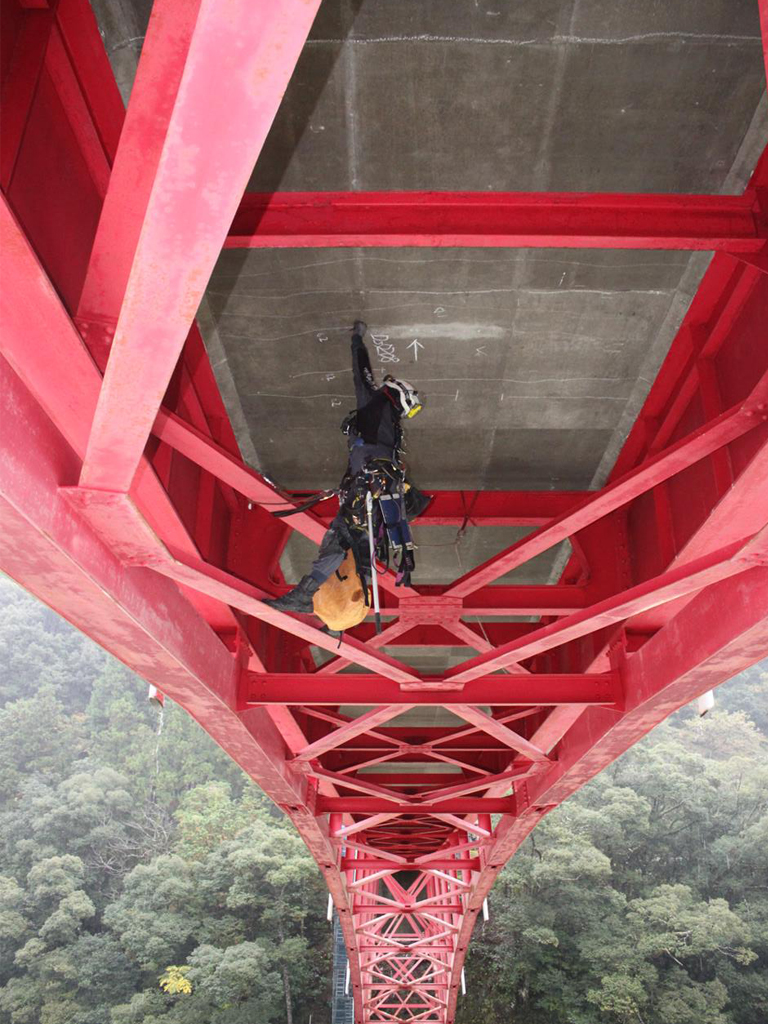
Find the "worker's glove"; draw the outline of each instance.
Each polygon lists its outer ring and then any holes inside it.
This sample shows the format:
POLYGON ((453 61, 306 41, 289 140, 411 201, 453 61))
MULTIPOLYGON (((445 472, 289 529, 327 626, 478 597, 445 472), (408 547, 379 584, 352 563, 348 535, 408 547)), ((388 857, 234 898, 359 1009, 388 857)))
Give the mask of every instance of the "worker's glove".
POLYGON ((367 331, 367 325, 364 321, 360 320, 355 320, 352 330, 353 335, 358 335, 363 338, 367 331))

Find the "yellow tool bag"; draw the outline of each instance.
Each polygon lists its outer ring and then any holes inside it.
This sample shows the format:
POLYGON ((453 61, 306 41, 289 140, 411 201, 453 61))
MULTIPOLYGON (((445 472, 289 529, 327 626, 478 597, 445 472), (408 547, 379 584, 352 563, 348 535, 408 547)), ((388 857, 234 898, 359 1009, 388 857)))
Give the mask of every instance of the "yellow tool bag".
POLYGON ((368 611, 364 590, 357 570, 353 553, 351 548, 347 553, 343 563, 335 573, 319 587, 313 598, 314 612, 331 630, 342 631, 352 628, 364 620, 368 611))

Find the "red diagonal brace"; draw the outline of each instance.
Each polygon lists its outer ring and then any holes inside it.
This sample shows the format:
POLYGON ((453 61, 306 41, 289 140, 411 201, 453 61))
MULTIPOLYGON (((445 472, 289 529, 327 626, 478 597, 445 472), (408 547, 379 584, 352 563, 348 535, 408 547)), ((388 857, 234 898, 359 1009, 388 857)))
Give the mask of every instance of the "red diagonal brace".
MULTIPOLYGON (((171 38, 157 40, 173 62, 183 65, 129 274, 81 476, 82 486, 128 492, 166 389, 232 219, 311 26, 320 0, 231 0, 224 6, 216 0, 201 0, 193 30, 181 46, 173 47, 171 38), (222 69, 222 54, 226 54, 227 67, 222 69)), ((165 23, 168 36, 173 36, 174 20, 165 23)), ((164 6, 176 7, 174 0, 158 0, 164 6)), ((140 85, 151 89, 155 83, 141 80, 140 85)))
POLYGON ((650 580, 597 604, 591 608, 538 630, 528 638, 508 644, 489 655, 482 655, 463 663, 448 673, 448 677, 460 682, 466 682, 491 670, 514 664, 518 658, 528 658, 611 624, 623 621, 633 615, 692 593, 712 583, 743 571, 745 567, 745 556, 740 556, 741 544, 733 544, 724 549, 703 557, 650 580))
POLYGON ((568 513, 548 526, 523 539, 502 553, 466 574, 446 591, 446 595, 464 597, 512 570, 647 491, 653 487, 746 433, 763 422, 764 415, 748 403, 723 414, 597 493, 574 512, 568 513))

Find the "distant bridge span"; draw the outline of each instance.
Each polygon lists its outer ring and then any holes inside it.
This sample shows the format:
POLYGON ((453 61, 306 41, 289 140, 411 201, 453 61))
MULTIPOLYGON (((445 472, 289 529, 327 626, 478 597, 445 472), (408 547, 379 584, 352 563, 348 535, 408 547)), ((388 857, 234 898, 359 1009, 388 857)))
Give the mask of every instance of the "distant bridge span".
POLYGON ((675 710, 768 654, 768 158, 764 155, 742 197, 542 196, 499 200, 506 212, 493 240, 488 234, 490 197, 443 196, 450 244, 712 248, 714 258, 606 486, 597 492, 440 492, 424 518, 427 525, 536 527, 522 540, 449 585, 397 591, 385 577, 386 628, 380 637, 366 623, 337 644, 311 618, 286 616, 261 603, 280 588, 279 558, 292 529, 319 541, 330 513, 305 512, 278 522, 268 512, 294 500, 243 463, 193 317, 223 245, 390 244, 389 205, 397 209, 398 244, 442 244, 434 197, 336 197, 343 215, 312 196, 241 197, 317 8, 317 0, 235 1, 222 5, 158 0, 126 116, 87 0, 12 3, 3 73, 2 270, 0 565, 12 577, 191 713, 293 821, 323 873, 341 920, 349 954, 356 1022, 429 1021, 452 1024, 471 932, 500 869, 541 818, 675 710), (548 586, 492 585, 508 572, 568 538, 573 553, 559 582, 548 586), (438 677, 425 678, 381 648, 466 645, 469 659, 438 677), (310 647, 335 655, 319 670, 310 647))

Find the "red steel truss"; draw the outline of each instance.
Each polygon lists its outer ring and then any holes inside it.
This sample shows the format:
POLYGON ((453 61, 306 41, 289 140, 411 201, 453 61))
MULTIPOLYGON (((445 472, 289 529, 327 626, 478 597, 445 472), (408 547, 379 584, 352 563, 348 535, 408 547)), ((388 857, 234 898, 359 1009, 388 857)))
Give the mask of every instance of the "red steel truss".
MULTIPOLYGON (((673 711, 768 653, 768 157, 763 157, 743 197, 428 194, 241 196, 318 6, 318 0, 156 0, 129 108, 125 114, 87 0, 3 1, 2 89, 4 148, 0 165, 3 283, 0 376, 0 563, 2 569, 189 711, 292 819, 327 880, 347 941, 357 1024, 391 1021, 453 1022, 468 940, 497 873, 541 818, 673 711), (364 622, 338 645, 310 618, 281 614, 261 602, 284 587, 278 560, 292 528, 317 542, 333 513, 332 502, 281 521, 267 511, 299 503, 243 464, 193 317, 222 245, 603 245, 717 250, 606 487, 597 492, 439 493, 422 521, 427 526, 529 526, 529 535, 450 585, 400 589, 385 577, 383 634, 364 622), (559 583, 548 586, 494 585, 502 576, 567 538, 574 552, 559 583), (467 660, 439 676, 425 678, 408 665, 407 647, 467 647, 467 660), (319 668, 310 648, 327 649, 333 657, 319 668), (386 643, 406 650, 400 659, 382 651, 386 643), (218 73, 225 50, 230 74, 218 73)), ((768 32, 768 1, 760 0, 764 32, 768 32)))

